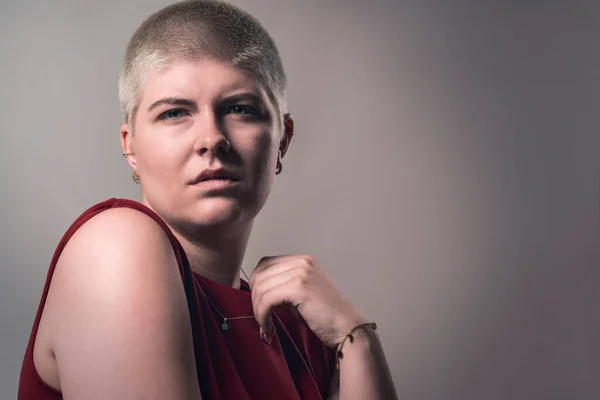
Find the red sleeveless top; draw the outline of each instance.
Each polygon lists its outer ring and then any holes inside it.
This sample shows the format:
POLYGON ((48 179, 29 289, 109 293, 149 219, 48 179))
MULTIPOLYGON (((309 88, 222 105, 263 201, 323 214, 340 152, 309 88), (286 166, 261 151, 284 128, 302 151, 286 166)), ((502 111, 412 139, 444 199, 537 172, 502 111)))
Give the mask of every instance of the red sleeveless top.
POLYGON ((33 360, 33 349, 37 331, 55 266, 63 249, 76 230, 92 217, 105 210, 117 207, 133 208, 151 217, 163 228, 173 247, 184 285, 191 321, 198 380, 203 400, 222 399, 249 400, 253 399, 304 400, 321 399, 327 396, 335 365, 335 352, 322 344, 301 319, 290 312, 282 309, 277 309, 272 313, 277 332, 270 346, 259 340, 247 340, 248 337, 259 337, 259 327, 254 319, 229 321, 230 330, 221 330, 222 319, 213 310, 207 300, 207 294, 221 313, 227 316, 254 315, 247 283, 243 281, 241 290, 218 284, 193 272, 181 245, 161 218, 143 204, 129 200, 112 198, 89 208, 72 224, 59 243, 52 259, 24 358, 20 378, 18 400, 49 400, 62 399, 61 393, 45 383, 36 371, 33 360))

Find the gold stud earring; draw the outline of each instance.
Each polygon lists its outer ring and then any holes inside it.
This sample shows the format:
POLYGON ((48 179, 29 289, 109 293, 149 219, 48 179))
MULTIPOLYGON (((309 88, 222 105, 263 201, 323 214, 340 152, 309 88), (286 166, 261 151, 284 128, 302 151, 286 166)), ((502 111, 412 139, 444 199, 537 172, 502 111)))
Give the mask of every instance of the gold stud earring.
POLYGON ((139 184, 140 182, 140 177, 136 170, 133 170, 132 174, 131 175, 132 179, 134 183, 139 184))
POLYGON ((123 156, 126 157, 131 155, 135 155, 134 154, 133 152, 128 152, 130 153, 123 153, 123 156))

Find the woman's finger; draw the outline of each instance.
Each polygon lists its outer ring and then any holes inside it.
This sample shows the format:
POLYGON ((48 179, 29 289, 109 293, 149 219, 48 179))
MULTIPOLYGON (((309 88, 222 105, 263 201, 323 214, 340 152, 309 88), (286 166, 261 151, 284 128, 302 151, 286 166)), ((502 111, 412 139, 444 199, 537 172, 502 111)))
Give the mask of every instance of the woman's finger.
POLYGON ((277 264, 282 263, 293 260, 297 261, 299 265, 302 264, 311 267, 317 265, 316 260, 312 256, 306 255, 287 255, 283 256, 278 256, 264 257, 260 259, 260 260, 250 275, 249 283, 251 290, 257 275, 277 264))
POLYGON ((263 275, 265 271, 268 271, 276 265, 286 263, 293 262, 297 265, 303 265, 310 266, 314 265, 314 260, 311 256, 301 255, 285 255, 281 256, 276 256, 264 257, 260 260, 258 264, 252 272, 249 278, 249 283, 251 291, 259 276, 263 275))
POLYGON ((269 267, 259 272, 251 279, 250 290, 253 292, 266 280, 274 276, 279 274, 299 267, 299 262, 294 258, 275 264, 273 264, 269 267))
POLYGON ((302 294, 300 293, 301 281, 297 276, 295 276, 290 279, 273 287, 261 295, 253 305, 255 317, 263 332, 268 333, 266 334, 274 333, 274 326, 270 316, 273 307, 285 304, 296 306, 302 301, 302 294))
POLYGON ((302 269, 294 266, 293 262, 289 262, 277 265, 264 272, 269 272, 272 270, 277 269, 281 271, 280 273, 272 274, 266 277, 263 276, 256 280, 254 288, 251 293, 253 305, 260 303, 263 295, 275 287, 279 285, 283 284, 292 279, 305 275, 302 269))

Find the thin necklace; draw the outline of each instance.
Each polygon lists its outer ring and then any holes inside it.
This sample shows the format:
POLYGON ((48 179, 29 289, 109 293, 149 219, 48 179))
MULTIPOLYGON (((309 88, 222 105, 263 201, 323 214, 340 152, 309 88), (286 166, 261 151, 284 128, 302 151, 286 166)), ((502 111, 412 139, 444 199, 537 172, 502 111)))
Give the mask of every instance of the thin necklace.
POLYGON ((243 269, 244 268, 240 268, 240 269, 246 278, 247 282, 251 281, 250 280, 249 278, 243 269))
MULTIPOLYGON (((216 306, 210 298, 206 292, 205 291, 205 296, 208 301, 221 317, 223 320, 221 327, 221 328, 224 332, 229 330, 229 326, 227 322, 232 320, 251 319, 255 318, 254 315, 250 316, 231 317, 229 318, 224 316, 216 306)), ((245 273, 242 268, 242 271, 246 277, 248 279, 247 275, 245 273)))
POLYGON ((246 319, 251 319, 255 318, 252 314, 252 316, 229 317, 225 317, 219 310, 212 301, 209 296, 205 293, 205 296, 208 301, 221 317, 223 320, 221 327, 222 331, 227 331, 229 328, 228 321, 246 319))

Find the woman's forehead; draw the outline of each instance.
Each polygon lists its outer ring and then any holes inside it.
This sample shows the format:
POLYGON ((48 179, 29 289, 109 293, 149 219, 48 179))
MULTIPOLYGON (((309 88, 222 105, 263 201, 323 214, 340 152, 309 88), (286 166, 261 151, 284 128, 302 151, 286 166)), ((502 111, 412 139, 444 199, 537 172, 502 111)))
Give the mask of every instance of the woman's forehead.
POLYGON ((251 72, 228 63, 208 58, 203 58, 195 61, 182 61, 171 63, 162 68, 149 71, 145 76, 143 81, 142 90, 146 95, 141 98, 165 95, 192 96, 222 96, 235 93, 244 92, 252 93, 268 101, 264 85, 251 72))

